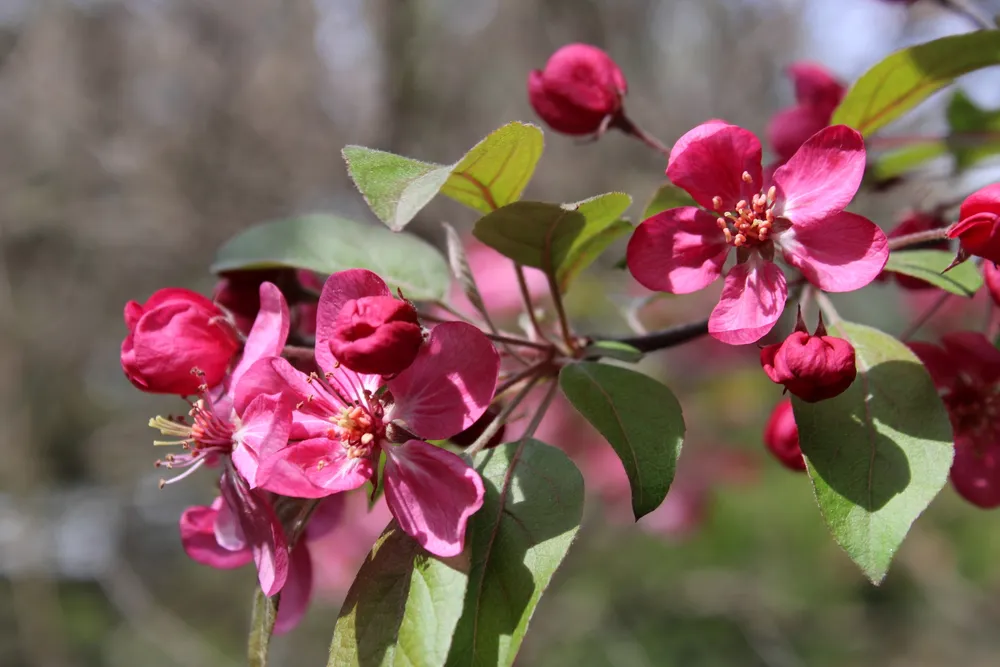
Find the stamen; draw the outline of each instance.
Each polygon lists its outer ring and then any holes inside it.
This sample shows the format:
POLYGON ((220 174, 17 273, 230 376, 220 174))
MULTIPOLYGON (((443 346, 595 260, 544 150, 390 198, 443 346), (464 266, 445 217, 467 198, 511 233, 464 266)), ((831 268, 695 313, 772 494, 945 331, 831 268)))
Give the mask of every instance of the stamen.
POLYGON ((201 457, 184 472, 172 478, 159 480, 159 488, 162 489, 167 485, 175 483, 187 477, 193 473, 204 464, 206 457, 201 457))
POLYGON ((713 210, 717 211, 721 210, 723 206, 723 202, 722 197, 717 195, 712 198, 713 210))
POLYGON ((742 179, 744 182, 748 184, 752 184, 753 180, 751 175, 750 175, 748 171, 744 171, 742 175, 742 179))

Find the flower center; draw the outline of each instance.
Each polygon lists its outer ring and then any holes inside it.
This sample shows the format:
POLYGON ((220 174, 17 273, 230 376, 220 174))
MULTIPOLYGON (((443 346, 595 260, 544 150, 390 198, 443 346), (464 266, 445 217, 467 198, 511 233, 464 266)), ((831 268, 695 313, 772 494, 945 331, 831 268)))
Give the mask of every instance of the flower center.
POLYGON ((231 453, 233 445, 234 424, 229 420, 221 418, 215 411, 210 400, 201 399, 193 403, 187 416, 156 417, 150 420, 149 426, 158 430, 164 435, 177 438, 173 440, 154 441, 155 446, 180 446, 186 452, 182 454, 167 454, 162 461, 157 459, 155 466, 169 469, 188 468, 185 472, 169 480, 160 480, 161 487, 184 478, 207 461, 214 460, 217 455, 226 455, 231 453))
POLYGON ((351 458, 358 458, 370 455, 384 433, 384 426, 382 422, 384 411, 381 401, 376 398, 371 398, 370 411, 359 405, 344 407, 338 416, 331 418, 336 427, 336 434, 347 451, 347 456, 351 458))
MULTIPOLYGON (((775 221, 774 206, 776 194, 776 186, 771 186, 767 192, 753 195, 749 203, 744 199, 737 202, 735 211, 724 212, 717 220, 717 224, 725 236, 727 243, 737 247, 750 247, 766 243, 775 221)), ((723 205, 723 198, 716 195, 713 199, 713 206, 716 212, 721 212, 723 205)), ((743 172, 743 181, 751 184, 752 178, 748 172, 743 172)))

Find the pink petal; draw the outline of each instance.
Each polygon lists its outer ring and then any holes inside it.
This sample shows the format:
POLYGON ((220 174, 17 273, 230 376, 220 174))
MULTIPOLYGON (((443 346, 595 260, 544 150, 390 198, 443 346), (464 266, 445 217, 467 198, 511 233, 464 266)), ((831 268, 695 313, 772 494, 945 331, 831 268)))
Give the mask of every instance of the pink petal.
POLYGON ((322 383, 295 369, 286 359, 278 357, 267 357, 259 360, 248 369, 235 389, 235 409, 238 415, 242 415, 254 399, 261 394, 285 394, 291 400, 300 405, 299 410, 323 418, 339 412, 345 404, 339 397, 329 392, 322 383))
POLYGON ((1000 214, 1000 183, 987 186, 975 192, 965 199, 960 207, 959 220, 963 220, 981 213, 1000 214))
POLYGON ((801 270, 807 279, 822 290, 833 292, 846 292, 864 287, 878 276, 886 264, 889 254, 886 236, 873 222, 855 213, 843 212, 821 221, 808 224, 795 224, 775 237, 786 261, 801 270))
POLYGON ((866 155, 864 141, 861 134, 843 124, 822 129, 806 141, 790 159, 774 173, 774 184, 777 188, 777 204, 775 213, 790 220, 795 224, 806 224, 827 218, 842 211, 850 203, 860 186, 866 163, 866 155))
POLYGON ((496 349, 480 330, 473 326, 462 322, 450 322, 436 326, 412 365, 387 384, 395 400, 390 418, 402 420, 412 432, 426 439, 445 439, 468 427, 479 418, 490 404, 496 387, 500 361, 496 349))
POLYGON ((281 591, 277 616, 274 627, 274 633, 278 635, 287 633, 299 624, 308 607, 313 585, 312 562, 309 549, 303 538, 292 550, 290 558, 289 571, 287 581, 281 591))
POLYGON ((761 168, 762 150, 759 140, 748 130, 716 120, 697 126, 678 139, 671 152, 666 173, 672 182, 685 190, 702 206, 710 210, 716 209, 712 201, 714 196, 720 196, 723 201, 722 211, 734 210, 738 201, 742 199, 748 200, 761 189, 761 168), (753 181, 749 184, 744 182, 741 175, 748 171, 753 181))
POLYGON ((266 357, 276 357, 280 356, 288 337, 290 322, 288 306, 279 288, 270 282, 262 282, 259 289, 260 307, 253 325, 247 337, 242 357, 232 373, 231 386, 235 387, 246 372, 257 360, 266 357))
POLYGON ((693 207, 684 207, 664 211, 642 222, 632 235, 627 248, 627 261, 629 269, 638 282, 649 289, 677 294, 685 294, 699 290, 718 279, 729 250, 722 232, 716 224, 716 216, 693 207))
POLYGON ((324 284, 318 305, 316 327, 316 362, 324 372, 333 372, 337 366, 336 361, 329 349, 329 341, 332 337, 338 317, 345 303, 350 300, 370 296, 393 296, 384 281, 376 274, 366 269, 349 269, 331 275, 324 284))
POLYGON ((189 507, 182 514, 180 520, 180 531, 183 548, 190 558, 199 563, 220 569, 231 569, 243 566, 252 560, 252 554, 249 548, 234 551, 226 548, 218 543, 215 532, 216 518, 219 512, 214 503, 212 507, 200 506, 189 507))
POLYGON ((712 312, 709 321, 709 333, 722 342, 734 345, 750 344, 757 341, 771 330, 783 311, 787 293, 785 276, 775 263, 755 257, 748 262, 734 266, 726 276, 723 291, 719 303, 712 312))
POLYGON ((457 556, 463 549, 468 518, 482 507, 485 493, 483 483, 478 473, 455 454, 418 440, 411 440, 400 446, 386 447, 387 458, 384 474, 385 496, 390 509, 402 529, 417 540, 428 552, 443 557, 457 556))
POLYGON ((287 446, 292 424, 292 402, 285 394, 260 394, 249 404, 242 416, 242 425, 234 434, 234 440, 237 444, 232 453, 232 460, 236 468, 248 483, 251 489, 257 486, 256 476, 259 460, 268 458, 283 448, 287 446))
POLYGON ((360 487, 374 476, 375 470, 370 457, 350 458, 341 441, 324 438, 315 438, 290 445, 262 462, 257 475, 261 488, 280 495, 303 498, 319 498, 360 487))
POLYGON ((232 471, 227 471, 222 475, 220 489, 224 499, 234 513, 251 548, 253 559, 257 568, 260 586, 265 595, 271 596, 279 592, 284 585, 288 574, 288 549, 283 529, 266 495, 256 490, 248 489, 241 478, 232 471))
POLYGON ((797 105, 778 112, 772 118, 767 127, 767 134, 768 140, 779 159, 783 161, 789 160, 802 145, 817 132, 828 125, 831 116, 811 106, 797 105))
POLYGON ((245 537, 237 519, 220 495, 211 503, 211 508, 217 511, 213 527, 215 539, 218 545, 229 551, 236 551, 248 549, 245 537))

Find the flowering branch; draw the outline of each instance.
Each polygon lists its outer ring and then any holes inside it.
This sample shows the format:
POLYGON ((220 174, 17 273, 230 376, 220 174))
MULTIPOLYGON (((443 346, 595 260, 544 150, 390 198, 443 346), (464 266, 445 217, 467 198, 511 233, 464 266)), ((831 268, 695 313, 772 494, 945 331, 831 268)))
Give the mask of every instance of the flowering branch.
POLYGON ((471 457, 483 450, 504 424, 513 412, 540 379, 539 375, 535 375, 528 382, 500 412, 487 427, 479 437, 465 450, 465 454, 471 457))
POLYGON ((654 136, 636 124, 622 112, 612 121, 611 126, 620 130, 626 134, 635 138, 654 150, 669 158, 671 149, 654 136))
POLYGON ((688 342, 708 333, 708 319, 677 325, 643 335, 600 339, 627 344, 643 352, 651 352, 679 345, 688 342))
POLYGON ((888 247, 890 251, 897 250, 924 243, 942 240, 948 238, 947 234, 948 228, 938 228, 892 238, 888 240, 888 247))

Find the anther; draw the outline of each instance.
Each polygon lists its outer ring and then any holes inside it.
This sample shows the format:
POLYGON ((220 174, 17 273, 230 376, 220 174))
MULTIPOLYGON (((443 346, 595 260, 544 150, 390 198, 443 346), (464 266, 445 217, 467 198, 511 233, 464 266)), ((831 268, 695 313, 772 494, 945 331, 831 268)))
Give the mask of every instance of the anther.
POLYGON ((723 201, 721 196, 714 196, 712 199, 713 208, 717 211, 721 210, 723 206, 723 201))
POLYGON ((742 179, 744 182, 748 184, 752 184, 753 180, 751 175, 750 175, 748 171, 744 171, 742 175, 742 179))

